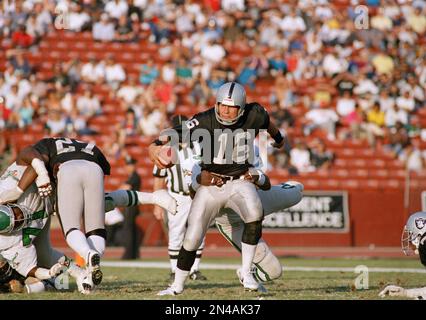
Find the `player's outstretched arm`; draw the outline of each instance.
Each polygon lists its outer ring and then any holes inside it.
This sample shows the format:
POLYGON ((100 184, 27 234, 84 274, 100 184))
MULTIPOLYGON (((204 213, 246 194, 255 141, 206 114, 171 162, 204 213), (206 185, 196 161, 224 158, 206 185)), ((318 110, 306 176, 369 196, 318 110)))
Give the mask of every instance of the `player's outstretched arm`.
POLYGON ((271 145, 276 148, 281 148, 284 144, 284 138, 281 134, 279 130, 271 120, 269 123, 269 125, 267 131, 269 134, 269 135, 276 141, 271 145))
MULTIPOLYGON (((18 155, 17 160, 17 165, 24 165, 31 166, 37 174, 37 178, 35 179, 37 187, 38 187, 40 196, 45 197, 49 196, 52 192, 52 188, 50 182, 50 177, 45 165, 45 160, 41 153, 31 146, 28 146, 21 151, 18 155)), ((28 180, 30 177, 28 175, 28 180)))
POLYGON ((271 185, 269 177, 265 174, 264 174, 262 170, 254 168, 249 168, 249 169, 245 176, 245 180, 248 180, 254 183, 260 189, 266 191, 270 189, 271 185))

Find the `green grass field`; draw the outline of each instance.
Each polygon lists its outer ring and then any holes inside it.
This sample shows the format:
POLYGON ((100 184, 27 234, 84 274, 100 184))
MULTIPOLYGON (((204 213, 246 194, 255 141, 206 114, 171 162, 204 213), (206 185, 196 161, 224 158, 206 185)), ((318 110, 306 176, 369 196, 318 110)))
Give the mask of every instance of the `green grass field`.
MULTIPOLYGON (((72 281, 70 286, 71 292, 45 292, 37 294, 0 294, 0 299, 98 299, 176 299, 183 300, 210 299, 214 300, 241 299, 305 300, 310 299, 380 299, 377 294, 386 284, 395 284, 405 287, 417 287, 426 285, 426 273, 388 272, 369 272, 368 284, 369 290, 356 290, 355 285, 355 280, 359 274, 354 273, 353 270, 333 271, 284 271, 282 277, 278 280, 264 284, 269 292, 263 294, 244 291, 236 276, 235 270, 223 270, 203 269, 201 264, 201 270, 207 277, 208 281, 200 281, 188 280, 186 288, 183 294, 173 297, 159 297, 155 294, 168 286, 169 269, 122 267, 103 267, 104 278, 102 283, 95 292, 88 296, 81 295, 75 290, 76 286, 72 281)), ((300 267, 331 268, 354 268, 359 265, 364 265, 370 268, 414 268, 420 271, 424 269, 418 260, 408 259, 305 259, 289 258, 281 260, 284 267, 293 268, 300 267)), ((204 259, 203 262, 207 264, 238 264, 240 260, 232 259, 204 259)))

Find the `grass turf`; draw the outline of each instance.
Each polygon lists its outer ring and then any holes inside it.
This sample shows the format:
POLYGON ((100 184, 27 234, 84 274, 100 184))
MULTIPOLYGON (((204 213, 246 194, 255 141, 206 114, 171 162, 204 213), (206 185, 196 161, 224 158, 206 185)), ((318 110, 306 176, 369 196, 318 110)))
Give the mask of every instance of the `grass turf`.
MULTIPOLYGON (((188 280, 183 294, 171 297, 156 297, 157 292, 167 287, 169 283, 169 269, 106 267, 102 268, 104 275, 103 282, 92 295, 85 296, 78 293, 74 282, 70 280, 70 292, 46 292, 35 294, 0 294, 0 299, 12 300, 17 299, 53 299, 57 300, 84 299, 125 299, 154 300, 161 299, 196 300, 200 299, 207 300, 249 300, 254 299, 271 300, 301 300, 322 299, 341 300, 380 299, 377 294, 385 285, 390 284, 400 285, 406 288, 424 286, 426 275, 421 273, 379 272, 369 272, 368 283, 369 290, 356 290, 355 285, 355 279, 360 275, 350 271, 327 272, 313 271, 284 271, 280 279, 264 284, 269 292, 263 294, 244 291, 236 276, 235 270, 203 270, 201 263, 201 270, 208 280, 204 281, 188 280)), ((420 261, 412 259, 305 259, 289 258, 280 260, 285 267, 347 267, 354 268, 359 265, 364 265, 370 268, 411 268, 422 269, 420 261)), ((232 259, 203 259, 204 263, 226 263, 238 264, 240 260, 232 259)))

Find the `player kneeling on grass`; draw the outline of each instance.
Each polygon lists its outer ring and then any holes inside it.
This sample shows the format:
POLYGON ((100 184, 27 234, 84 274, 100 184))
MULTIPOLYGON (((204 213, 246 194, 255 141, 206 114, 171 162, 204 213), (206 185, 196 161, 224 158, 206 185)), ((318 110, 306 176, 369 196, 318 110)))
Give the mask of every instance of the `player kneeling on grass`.
MULTIPOLYGON (((422 264, 426 267, 426 212, 418 212, 411 215, 408 219, 402 234, 401 243, 403 251, 407 256, 417 254, 419 257, 422 264)), ((401 287, 393 285, 389 285, 379 293, 380 298, 387 296, 385 295, 407 297, 422 300, 426 299, 426 287, 420 288, 405 289, 401 287)))

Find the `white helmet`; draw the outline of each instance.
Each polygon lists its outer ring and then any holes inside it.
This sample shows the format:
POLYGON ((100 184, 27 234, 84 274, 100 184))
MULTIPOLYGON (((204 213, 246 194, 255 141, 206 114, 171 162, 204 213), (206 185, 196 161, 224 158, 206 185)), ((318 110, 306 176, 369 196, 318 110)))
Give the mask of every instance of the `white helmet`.
POLYGON ((31 221, 31 211, 22 206, 13 204, 7 204, 5 205, 0 205, 0 234, 5 234, 13 232, 18 231, 27 226, 31 221))
POLYGON ((426 228, 426 212, 416 212, 409 217, 405 226, 403 232, 401 239, 401 243, 403 252, 408 255, 418 254, 418 251, 420 243, 425 240, 426 228))
POLYGON ((216 99, 215 112, 217 121, 222 124, 227 126, 235 124, 244 112, 246 101, 246 94, 245 90, 243 86, 235 82, 229 82, 222 85, 218 90, 216 95, 216 99), (221 118, 219 114, 218 108, 219 104, 230 106, 238 106, 239 108, 238 114, 235 118, 230 120, 221 118))

